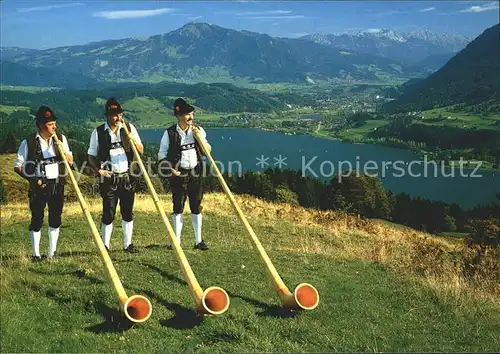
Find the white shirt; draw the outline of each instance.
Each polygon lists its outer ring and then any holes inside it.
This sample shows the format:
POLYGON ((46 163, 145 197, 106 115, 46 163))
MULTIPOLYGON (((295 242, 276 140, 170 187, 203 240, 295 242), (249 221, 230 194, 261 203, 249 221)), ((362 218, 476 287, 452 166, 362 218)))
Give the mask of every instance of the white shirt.
MULTIPOLYGON (((125 151, 122 146, 118 148, 112 149, 111 148, 110 153, 112 172, 119 173, 127 172, 129 168, 128 164, 128 160, 125 151)), ((99 147, 97 128, 93 130, 90 140, 89 148, 87 153, 97 158, 99 147)), ((120 132, 122 128, 121 121, 118 125, 118 129, 116 135, 111 129, 106 121, 104 128, 108 133, 111 137, 111 143, 116 143, 121 142, 121 137, 120 132)), ((130 127, 130 131, 134 139, 136 144, 142 144, 141 140, 136 129, 133 125, 129 123, 130 127)), ((101 162, 101 168, 105 167, 107 162, 101 162)))
MULTIPOLYGON (((186 133, 177 124, 176 127, 181 139, 181 158, 179 166, 184 169, 191 169, 197 166, 198 162, 196 151, 194 147, 195 139, 192 129, 189 127, 186 133)), ((169 140, 168 131, 165 131, 161 140, 160 147, 158 154, 158 161, 159 161, 166 157, 168 152, 169 146, 169 140)), ((199 127, 200 134, 205 144, 209 145, 206 138, 206 133, 203 128, 199 127)))
MULTIPOLYGON (((43 139, 38 132, 35 139, 39 140, 42 153, 44 159, 49 159, 57 156, 56 151, 57 147, 56 147, 52 137, 51 136, 48 143, 45 139, 43 139)), ((40 169, 40 163, 36 164, 35 173, 35 177, 44 177, 48 179, 53 179, 57 178, 59 173, 58 168, 57 162, 53 164, 47 165, 46 164, 44 169, 40 169)), ((17 157, 14 164, 14 167, 24 168, 26 164, 28 156, 28 144, 26 139, 22 141, 22 142, 18 150, 17 157)), ((63 148, 64 152, 72 156, 66 137, 62 135, 63 148)))

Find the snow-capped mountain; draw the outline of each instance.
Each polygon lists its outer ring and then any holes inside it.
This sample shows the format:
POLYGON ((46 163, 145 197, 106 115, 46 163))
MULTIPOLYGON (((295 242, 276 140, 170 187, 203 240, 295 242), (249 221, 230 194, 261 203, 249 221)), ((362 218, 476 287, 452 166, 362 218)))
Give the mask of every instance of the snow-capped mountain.
MULTIPOLYGON (((439 34, 426 30, 419 30, 407 33, 403 33, 390 29, 368 29, 352 34, 314 34, 301 37, 301 39, 306 40, 313 41, 320 44, 366 54, 382 56, 408 64, 416 65, 430 57, 441 56, 447 56, 451 57, 466 46, 472 39, 459 35, 443 34, 439 34)), ((429 68, 433 70, 438 68, 429 68)))

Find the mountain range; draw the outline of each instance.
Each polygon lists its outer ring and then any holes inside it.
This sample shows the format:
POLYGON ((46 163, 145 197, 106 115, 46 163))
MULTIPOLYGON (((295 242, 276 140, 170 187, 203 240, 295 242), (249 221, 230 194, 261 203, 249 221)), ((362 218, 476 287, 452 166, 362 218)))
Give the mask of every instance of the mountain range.
POLYGON ((11 59, 12 58, 19 56, 32 54, 36 52, 38 50, 34 49, 30 49, 18 47, 0 47, 0 57, 2 61, 11 59))
MULTIPOLYGON (((466 38, 437 36, 429 32, 422 32, 419 36, 405 37, 393 31, 359 34, 357 43, 349 47, 338 42, 337 46, 334 38, 354 43, 354 37, 316 37, 306 37, 297 39, 279 38, 253 32, 232 30, 205 23, 190 23, 174 31, 145 38, 131 38, 101 41, 83 45, 61 47, 43 50, 25 50, 21 48, 2 48, 2 58, 20 65, 17 69, 27 67, 33 70, 47 69, 80 75, 92 80, 118 82, 153 82, 168 81, 188 83, 209 82, 257 83, 262 82, 314 82, 318 80, 355 83, 366 82, 385 82, 395 79, 399 80, 426 75, 427 69, 410 60, 403 62, 401 53, 409 53, 413 47, 424 60, 437 55, 439 64, 445 62, 454 50, 465 44, 466 38)), ((14 84, 21 85, 24 79, 20 73, 15 81, 13 73, 4 84, 14 84)), ((75 80, 76 88, 81 88, 79 81, 75 80)))
POLYGON ((60 87, 81 89, 110 86, 110 83, 106 83, 96 79, 77 73, 42 67, 34 68, 21 65, 14 62, 6 61, 2 61, 0 68, 1 78, 2 84, 21 86, 56 87, 60 87))
POLYGON ((449 59, 457 52, 464 48, 472 39, 461 35, 439 34, 426 30, 422 30, 406 33, 399 32, 391 29, 371 29, 352 34, 314 34, 301 37, 301 39, 312 41, 323 45, 357 52, 361 54, 377 55, 401 62, 408 65, 423 66, 431 70, 435 70, 441 67, 447 60, 434 61, 428 58, 437 57, 449 59))
POLYGON ((408 86, 404 93, 398 100, 388 103, 386 107, 391 111, 425 110, 437 107, 459 104, 472 105, 487 102, 489 108, 500 106, 500 23, 486 30, 470 43, 439 70, 425 79, 408 86))

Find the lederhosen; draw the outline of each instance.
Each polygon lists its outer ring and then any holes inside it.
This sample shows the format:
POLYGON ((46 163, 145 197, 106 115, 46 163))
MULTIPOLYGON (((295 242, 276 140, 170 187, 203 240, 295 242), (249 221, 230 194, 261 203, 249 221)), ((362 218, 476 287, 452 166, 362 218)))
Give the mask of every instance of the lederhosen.
POLYGON ((181 146, 181 137, 177 130, 177 125, 175 124, 167 129, 169 140, 169 147, 166 159, 172 167, 181 172, 180 176, 171 175, 169 179, 170 188, 172 192, 173 206, 173 212, 180 215, 183 211, 185 202, 188 196, 190 208, 192 214, 199 214, 202 210, 201 204, 203 196, 203 183, 202 176, 203 168, 202 151, 196 139, 194 144, 190 144, 181 146), (193 169, 184 169, 180 167, 181 154, 183 150, 195 149, 197 157, 198 163, 193 169))
MULTIPOLYGON (((102 223, 108 225, 112 223, 115 216, 118 199, 120 202, 120 207, 122 218, 125 222, 133 221, 133 209, 135 194, 135 178, 129 173, 134 165, 133 160, 134 155, 124 129, 120 129, 121 142, 112 143, 110 134, 105 129, 105 125, 103 124, 97 127, 98 143, 99 145, 97 159, 100 165, 104 164, 103 168, 112 171, 112 167, 110 153, 111 149, 123 148, 127 158, 129 168, 127 172, 121 173, 112 172, 112 178, 101 177, 100 184, 100 194, 103 199, 102 223)), ((130 131, 130 124, 126 123, 129 131, 130 131)))
MULTIPOLYGON (((37 166, 40 166, 41 177, 31 179, 28 195, 30 211, 31 211, 31 221, 29 227, 29 231, 40 231, 43 224, 45 206, 48 205, 49 226, 53 228, 58 228, 61 224, 61 218, 63 207, 64 187, 66 172, 65 166, 57 148, 53 147, 57 156, 44 159, 39 138, 35 134, 31 134, 27 139, 27 148, 28 152, 25 167, 25 173, 29 176, 36 176, 37 166), (47 179, 45 173, 46 165, 58 163, 58 168, 59 176, 54 179, 47 179), (37 185, 37 180, 41 180, 44 187, 37 185)), ((59 140, 63 141, 61 133, 56 133, 59 140)))

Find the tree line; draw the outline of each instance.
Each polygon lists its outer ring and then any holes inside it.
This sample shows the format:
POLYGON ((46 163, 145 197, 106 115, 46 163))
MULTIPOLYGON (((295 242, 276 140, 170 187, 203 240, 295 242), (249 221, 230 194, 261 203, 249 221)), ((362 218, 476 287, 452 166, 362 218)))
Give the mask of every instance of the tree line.
MULTIPOLYGON (((390 191, 386 191, 379 178, 365 175, 350 175, 340 179, 336 175, 326 182, 308 176, 303 177, 301 171, 272 168, 262 172, 247 171, 240 176, 224 172, 224 178, 231 190, 236 194, 247 194, 270 201, 287 203, 308 208, 324 210, 337 210, 359 215, 368 218, 377 218, 409 226, 415 229, 431 233, 452 232, 471 232, 471 221, 499 218, 500 214, 500 202, 485 206, 477 206, 469 210, 464 210, 457 204, 453 204, 416 197, 403 193, 395 194, 390 191)), ((215 192, 223 192, 218 179, 208 173, 204 180, 204 187, 206 191, 215 192)), ((164 191, 169 192, 169 183, 163 183, 164 191)), ((144 192, 148 191, 144 184, 144 192)))
POLYGON ((12 106, 37 107, 44 104, 52 108, 58 116, 69 122, 86 122, 99 120, 102 118, 104 101, 112 95, 122 102, 135 97, 149 97, 158 100, 170 109, 176 97, 180 95, 189 99, 197 106, 206 111, 213 112, 229 112, 233 113, 246 112, 256 112, 269 113, 285 108, 285 102, 299 103, 304 104, 311 101, 296 94, 290 93, 265 93, 256 89, 242 88, 229 84, 222 83, 216 84, 210 84, 200 83, 191 85, 178 83, 162 83, 149 85, 141 84, 123 86, 107 87, 103 89, 73 90, 60 90, 32 93, 21 91, 3 91, 0 100, 0 105, 12 106))

